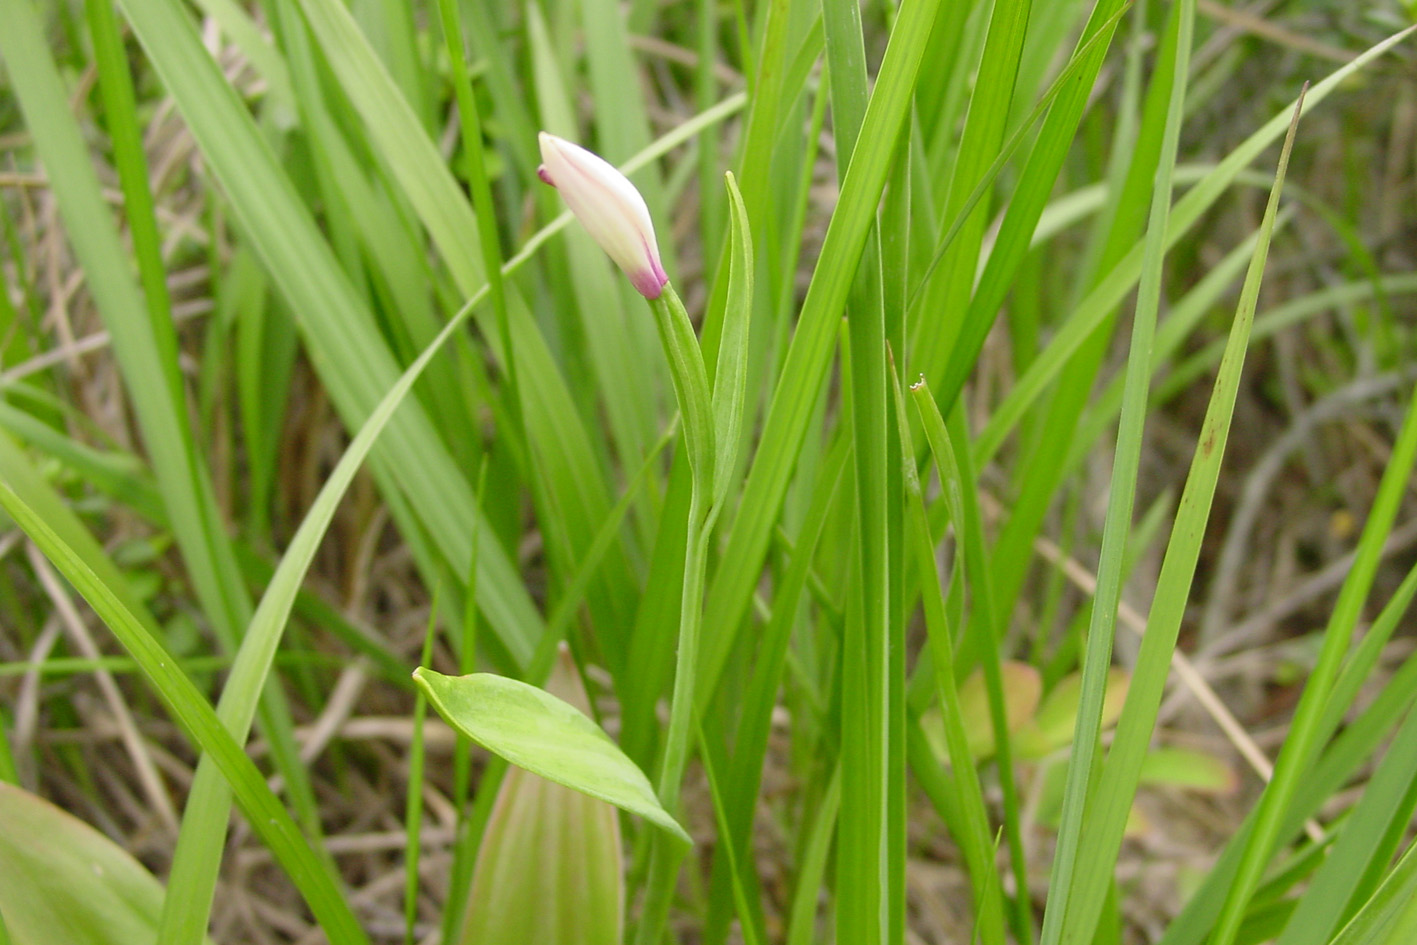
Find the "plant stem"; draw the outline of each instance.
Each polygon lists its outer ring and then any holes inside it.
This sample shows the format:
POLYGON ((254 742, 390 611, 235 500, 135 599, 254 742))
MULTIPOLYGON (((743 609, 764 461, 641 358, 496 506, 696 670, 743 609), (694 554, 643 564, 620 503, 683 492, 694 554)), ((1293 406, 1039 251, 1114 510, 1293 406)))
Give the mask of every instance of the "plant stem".
MULTIPOLYGON (((700 491, 696 488, 691 497, 687 534, 676 670, 669 725, 658 784, 658 795, 662 806, 672 813, 678 805, 680 787, 689 752, 689 736, 694 704, 698 641, 702 612, 708 538, 712 524, 705 512, 700 491)), ((681 843, 666 832, 657 831, 652 842, 648 887, 636 940, 639 945, 652 945, 660 939, 681 863, 687 851, 681 843)))
MULTIPOLYGON (((709 538, 715 516, 710 506, 714 447, 708 384, 698 344, 687 314, 672 286, 667 285, 661 298, 650 301, 673 378, 683 424, 686 458, 693 472, 687 525, 677 655, 669 724, 658 782, 658 795, 662 806, 671 813, 678 805, 680 787, 689 753, 709 538)), ((647 893, 636 940, 641 945, 650 945, 660 939, 685 848, 673 837, 660 831, 653 837, 647 893)))
POLYGON ((666 809, 677 805, 680 784, 687 761, 695 684, 698 643, 702 614, 702 602, 707 559, 707 541, 711 523, 707 521, 702 497, 696 491, 691 497, 686 549, 676 669, 669 727, 658 787, 660 802, 666 809))

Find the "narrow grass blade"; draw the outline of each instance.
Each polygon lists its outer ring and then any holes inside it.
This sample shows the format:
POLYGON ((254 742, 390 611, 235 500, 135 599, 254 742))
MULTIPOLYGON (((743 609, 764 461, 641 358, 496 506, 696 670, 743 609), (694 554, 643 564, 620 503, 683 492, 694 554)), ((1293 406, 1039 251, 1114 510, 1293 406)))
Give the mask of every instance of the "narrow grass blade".
POLYGON ((487 278, 490 302, 505 360, 510 411, 518 427, 516 433, 521 449, 525 451, 525 430, 520 421, 522 401, 508 314, 506 294, 501 271, 502 261, 491 187, 484 152, 481 114, 468 72, 456 2, 452 0, 438 0, 441 27, 448 52, 464 150, 470 171, 469 180, 473 205, 482 209, 476 215, 483 268, 487 278))
MULTIPOLYGON (((178 3, 161 0, 123 5, 131 26, 178 105, 211 169, 229 195, 233 215, 297 317, 316 364, 346 424, 356 430, 399 375, 393 357, 375 330, 373 313, 357 293, 232 87, 222 77, 178 3)), ((456 467, 426 413, 411 403, 396 419, 375 457, 377 475, 400 485, 444 556, 459 572, 470 556, 470 531, 480 522, 466 477, 456 467)), ((494 545, 482 557, 486 614, 516 659, 527 657, 542 624, 510 562, 494 545)))
MULTIPOLYGON (((478 291, 484 282, 476 218, 435 146, 380 63, 349 12, 334 0, 301 0, 301 5, 333 69, 345 85, 371 139, 425 226, 460 291, 466 296, 478 291)), ((592 441, 574 406, 576 402, 530 313, 513 297, 509 313, 519 377, 537 377, 538 383, 525 387, 524 422, 557 510, 553 535, 559 558, 567 568, 590 540, 595 526, 609 509, 608 491, 592 441)), ((629 571, 624 558, 613 554, 588 601, 597 623, 611 633, 629 619, 629 571)), ((452 558, 460 574, 465 549, 452 558)), ((493 602, 495 579, 488 580, 489 608, 493 602)), ((489 323, 486 335, 496 339, 498 327, 489 323)), ((636 438, 638 450, 649 440, 647 434, 636 438)))
POLYGON ((1077 49, 1023 122, 1017 126, 1009 138, 1000 148, 993 162, 978 180, 968 197, 958 207, 954 217, 939 239, 929 263, 925 266, 909 296, 907 307, 913 312, 930 282, 934 272, 944 259, 955 239, 974 214, 975 209, 985 197, 1008 162, 1027 139, 1028 134, 1039 119, 1046 115, 1057 96, 1067 87, 1090 61, 1088 55, 1096 45, 1110 41, 1113 24, 1130 8, 1124 4, 1113 11, 1110 18, 1077 49))
MULTIPOLYGON (((135 247, 148 298, 145 304, 134 284, 75 123, 64 104, 58 78, 27 3, 14 0, 5 19, 15 27, 5 33, 20 45, 0 44, 12 72, 23 76, 18 84, 31 126, 59 193, 69 235, 91 281, 132 396, 169 519, 199 598, 222 644, 233 648, 251 614, 251 605, 216 503, 213 486, 186 420, 187 407, 176 365, 176 341, 165 288, 166 275, 160 255, 130 82, 110 9, 89 8, 120 169, 135 233, 135 247)), ((303 768, 295 760, 288 716, 279 692, 272 690, 266 697, 263 724, 301 820, 312 834, 319 834, 314 802, 303 768)), ((208 848, 209 872, 178 870, 173 919, 185 940, 196 940, 205 928, 216 861, 208 848)), ((194 790, 184 822, 188 843, 178 845, 183 865, 191 846, 218 847, 227 822, 223 805, 211 792, 194 790)))
POLYGON ((1305 686, 1290 729, 1275 765, 1275 772, 1256 809, 1254 830, 1248 841, 1212 938, 1213 945, 1232 945, 1251 896, 1280 836, 1282 820, 1318 747, 1319 725, 1381 558, 1383 544, 1390 531, 1417 455, 1417 391, 1413 397, 1358 545, 1357 556, 1326 627, 1319 659, 1305 686))
MULTIPOLYGON (((1173 305, 1158 329, 1153 351, 1153 375, 1173 362, 1180 347, 1221 295, 1244 270, 1252 256, 1259 234, 1258 229, 1233 249, 1198 282, 1195 287, 1173 305)), ((1096 399, 1081 422, 1066 464, 1073 469, 1089 453, 1099 437, 1113 423, 1120 408, 1124 377, 1119 373, 1096 399)), ((980 459, 987 461, 997 450, 997 442, 984 443, 982 432, 976 446, 980 459)), ((1282 210, 1275 222, 1274 231, 1278 232, 1292 215, 1282 210)), ((1159 384, 1154 396, 1158 403, 1165 399, 1159 384)), ((1222 338, 1219 349, 1223 352, 1227 342, 1222 338)), ((1256 334, 1252 325, 1252 340, 1256 334)))
MULTIPOLYGON (((994 741, 1003 803, 1005 840, 1009 850, 1014 880, 1020 889, 1027 889, 1027 867, 1020 824, 1021 807, 1016 788, 1004 679, 1000 662, 1000 631, 995 624, 994 592, 987 562, 983 520, 979 505, 975 474, 967 454, 956 450, 954 444, 968 442, 961 405, 957 402, 947 426, 927 383, 923 378, 910 389, 944 488, 956 504, 956 531, 973 600, 968 627, 974 654, 982 666, 985 683, 988 722, 996 735, 994 741)), ((1035 932, 1025 896, 1017 896, 1008 917, 1014 933, 1021 941, 1031 941, 1035 932)), ((978 890, 981 900, 989 895, 987 885, 978 890)))
MULTIPOLYGON (((1306 819, 1312 817, 1338 791, 1356 775, 1366 760, 1386 742, 1389 734, 1411 708, 1417 688, 1417 657, 1410 657, 1371 705, 1349 724, 1312 766, 1286 815, 1279 835, 1287 840, 1298 836, 1306 819)), ((1164 934, 1161 945, 1200 945, 1209 935, 1230 888, 1256 819, 1253 808, 1198 890, 1164 934)), ((1417 590, 1417 571, 1415 567, 1373 626, 1379 631, 1385 623, 1396 623, 1417 590)), ((1332 704, 1320 732, 1327 738, 1346 715, 1346 711, 1332 711, 1337 707, 1332 704)))
MULTIPOLYGON (((152 328, 159 318, 149 312, 134 282, 111 215, 103 200, 76 123, 70 114, 55 66, 29 0, 5 0, 3 17, 9 26, 0 37, 0 48, 35 142, 57 194, 68 237, 83 267, 109 331, 131 395, 167 511, 197 593, 227 644, 235 639, 250 612, 239 579, 231 580, 232 568, 207 474, 196 454, 175 375, 176 348, 169 316, 162 331, 152 328)), ((149 267, 161 264, 145 254, 149 267)), ((129 166, 129 173, 141 173, 140 167, 129 166)), ((114 119, 133 121, 131 114, 114 119)), ((123 67, 104 58, 112 68, 123 67)))
MULTIPOLYGON (((765 770, 773 710, 782 681, 792 635, 814 557, 820 545, 832 506, 839 500, 848 456, 848 441, 842 438, 820 466, 820 475, 792 551, 791 561, 774 593, 772 616, 763 632, 750 681, 746 687, 725 789, 729 826, 723 833, 723 844, 734 846, 742 869, 754 866, 751 854, 754 816, 765 770)), ((713 932, 715 917, 711 909, 705 932, 713 932)))
MULTIPOLYGON (((761 945, 757 926, 742 876, 744 867, 739 864, 732 840, 732 833, 726 806, 725 792, 715 771, 710 752, 702 752, 701 756, 708 782, 716 822, 720 836, 731 839, 723 847, 735 903, 740 921, 740 927, 745 945, 761 945)), ((703 742, 703 733, 699 731, 699 741, 703 742)))
POLYGON ((1116 28, 1118 11, 1125 7, 1125 0, 1102 0, 1094 7, 1077 45, 1082 66, 1049 111, 1019 178, 1019 186, 1013 195, 960 331, 961 342, 953 347, 947 366, 931 380, 938 392, 943 411, 947 412, 975 361, 978 350, 1025 255, 1033 231, 1051 193, 1073 139, 1116 28))
POLYGON ((741 506, 753 511, 736 519, 707 600, 705 622, 717 631, 706 642, 702 659, 699 710, 705 708, 732 647, 741 616, 747 611, 777 515, 806 432, 819 384, 829 366, 833 337, 893 161, 928 37, 939 6, 938 0, 917 0, 904 6, 897 19, 863 119, 862 130, 833 215, 759 441, 759 447, 743 490, 741 506))
POLYGON ((828 857, 840 810, 842 770, 839 764, 834 768, 832 777, 822 801, 815 809, 813 822, 808 834, 806 850, 792 899, 787 941, 788 945, 809 945, 820 940, 817 928, 816 914, 820 887, 827 867, 828 857))
MULTIPOLYGON (((424 723, 427 715, 427 698, 421 691, 416 694, 413 716, 413 737, 409 751, 404 824, 405 830, 404 939, 405 945, 413 945, 418 908, 419 872, 422 844, 423 798, 425 767, 424 723)), ((437 590, 435 589, 419 665, 427 665, 430 661, 439 612, 437 590)))
POLYGON ((1378 890, 1332 942, 1331 945, 1403 945, 1417 937, 1417 846, 1411 846, 1378 890))
POLYGON ((1108 873, 1115 860, 1104 851, 1081 844, 1085 815, 1094 779, 1101 720, 1121 590, 1124 549, 1132 518, 1151 370, 1151 349, 1161 298, 1162 269, 1171 199, 1171 183, 1183 114, 1189 68, 1194 9, 1192 0, 1182 0, 1173 23, 1177 30, 1176 55, 1145 243, 1120 420, 1091 617, 1082 668, 1082 687, 1068 767, 1062 817, 1049 887, 1050 897, 1043 921, 1042 945, 1058 945, 1068 928, 1067 906, 1078 877, 1108 873))
POLYGON ((1328 857, 1316 871, 1307 889, 1275 945, 1323 945, 1357 912, 1357 905, 1378 894, 1378 885, 1407 829, 1417 802, 1417 713, 1410 713, 1345 823, 1328 857))
MULTIPOLYGON (((991 832, 975 760, 965 728, 966 720, 955 681, 954 644, 937 570, 935 546, 914 461, 915 450, 906 447, 902 464, 912 550, 923 587, 921 592, 948 756, 953 774, 948 783, 957 796, 954 802, 963 816, 949 826, 968 864, 976 909, 976 927, 983 945, 1001 945, 1004 941, 1004 908, 996 871, 991 832)), ((958 492, 958 477, 948 477, 942 456, 935 454, 945 493, 945 501, 958 536, 965 527, 964 499, 958 492)), ((939 426, 937 435, 944 436, 944 424, 932 407, 922 406, 921 397, 928 397, 928 389, 921 387, 914 400, 927 429, 933 416, 939 426)), ((903 444, 909 444, 909 426, 898 381, 894 382, 894 391, 903 444)), ((938 441, 944 450, 947 438, 938 441)), ((936 440, 932 438, 929 443, 934 450, 936 440)))
MULTIPOLYGON (((1089 801, 1081 845, 1102 863, 1115 862, 1147 754, 1201 548, 1227 442, 1269 246, 1276 223, 1284 178, 1298 123, 1301 95, 1283 148, 1267 208, 1259 230, 1226 349, 1178 509, 1124 707, 1095 795, 1089 801)), ((1110 869, 1093 873, 1079 871, 1072 889, 1056 893, 1067 896, 1061 940, 1072 945, 1090 941, 1106 892, 1110 869)))
POLYGON ((922 306, 923 319, 916 322, 911 357, 923 365, 943 364, 956 343, 976 280, 980 249, 989 213, 987 197, 981 197, 967 214, 962 211, 972 192, 988 173, 989 165, 1005 145, 1008 119, 1032 4, 1031 0, 1001 0, 993 5, 956 159, 944 198, 943 220, 964 219, 959 229, 947 235, 951 239, 925 292, 929 299, 922 306))
MULTIPOLYGON (((1071 356, 1116 307, 1135 284, 1141 272, 1143 246, 1136 246, 1107 274, 1078 306, 1043 352, 1029 366, 990 417, 990 448, 998 444, 1056 377, 1071 356)), ((1293 104, 1245 140, 1176 202, 1169 219, 1166 247, 1170 248, 1216 202, 1243 169, 1286 131, 1293 104)), ((1309 89, 1303 102, 1305 114, 1349 77, 1410 35, 1416 26, 1380 42, 1309 89)))

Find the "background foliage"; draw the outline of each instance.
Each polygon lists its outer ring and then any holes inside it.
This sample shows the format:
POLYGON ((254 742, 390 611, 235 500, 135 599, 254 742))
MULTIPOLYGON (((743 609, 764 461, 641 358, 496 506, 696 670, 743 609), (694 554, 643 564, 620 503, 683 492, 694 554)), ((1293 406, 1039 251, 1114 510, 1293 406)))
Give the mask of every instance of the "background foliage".
MULTIPOLYGON (((541 686, 566 640, 600 724, 695 840, 686 859, 649 820, 622 816, 627 926, 639 942, 929 942, 1398 943, 1410 928, 1417 733, 1407 606, 1417 586, 1412 496, 1417 92, 1406 6, 1283 0, 656 3, 652 0, 255 0, 0 0, 0 782, 0 844, 32 849, 43 821, 57 881, 96 941, 124 941, 133 922, 165 942, 454 940, 505 765, 427 717, 410 672, 492 672, 541 686), (538 129, 584 143, 628 171, 651 207, 669 275, 695 323, 710 380, 744 348, 745 407, 736 443, 719 442, 699 645, 677 653, 692 493, 670 376, 649 309, 536 177, 538 129), (675 707, 692 755, 681 782, 664 732, 675 707)), ((0 892, 0 941, 61 934, 0 892)), ((596 849, 621 849, 599 819, 596 849)))

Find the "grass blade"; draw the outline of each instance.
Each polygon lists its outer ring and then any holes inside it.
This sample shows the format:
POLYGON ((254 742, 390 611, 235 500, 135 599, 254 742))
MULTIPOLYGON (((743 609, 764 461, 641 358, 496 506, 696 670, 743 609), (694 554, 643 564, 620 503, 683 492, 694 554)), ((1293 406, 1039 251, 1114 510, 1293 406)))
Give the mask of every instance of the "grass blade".
MULTIPOLYGON (((1179 506, 1122 715, 1094 797, 1090 799, 1082 847, 1095 852, 1102 862, 1115 861, 1150 742, 1195 571, 1229 433, 1265 263, 1276 220, 1288 160, 1293 144, 1303 97, 1301 93, 1281 155, 1275 181, 1252 255, 1229 339, 1179 506)), ((1065 893, 1065 927, 1060 938, 1065 943, 1089 942, 1107 890, 1109 875, 1080 872, 1075 885, 1065 893)))
POLYGON ((1160 303, 1163 259, 1171 200, 1171 180, 1176 157, 1188 78, 1194 6, 1190 0, 1182 0, 1172 22, 1177 32, 1176 55, 1145 244, 1120 421, 1091 618, 1087 634, 1080 696, 1068 769, 1062 816, 1049 887, 1051 895, 1044 916, 1042 945, 1058 945, 1067 930, 1067 907, 1077 877, 1106 873, 1114 861, 1100 850, 1081 845, 1085 813, 1092 786, 1104 699, 1122 587, 1123 555, 1132 517, 1150 377, 1151 348, 1160 303))

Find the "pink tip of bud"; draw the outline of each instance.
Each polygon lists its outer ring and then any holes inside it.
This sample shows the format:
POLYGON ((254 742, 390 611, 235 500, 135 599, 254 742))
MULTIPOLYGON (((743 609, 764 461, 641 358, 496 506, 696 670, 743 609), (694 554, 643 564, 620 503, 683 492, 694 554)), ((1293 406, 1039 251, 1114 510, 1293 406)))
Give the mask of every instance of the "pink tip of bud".
POLYGON ((546 166, 543 164, 537 167, 537 177, 544 183, 551 186, 555 186, 554 182, 546 166))
POLYGON ((638 268, 633 271, 627 270, 627 274, 636 290, 648 300, 655 300, 661 295, 662 289, 669 281, 668 277, 663 269, 657 254, 653 252, 646 246, 646 253, 649 263, 648 268, 638 268))
POLYGON ((663 287, 668 281, 661 270, 657 272, 647 269, 638 271, 630 275, 631 282, 635 289, 648 300, 655 300, 661 295, 663 287))

